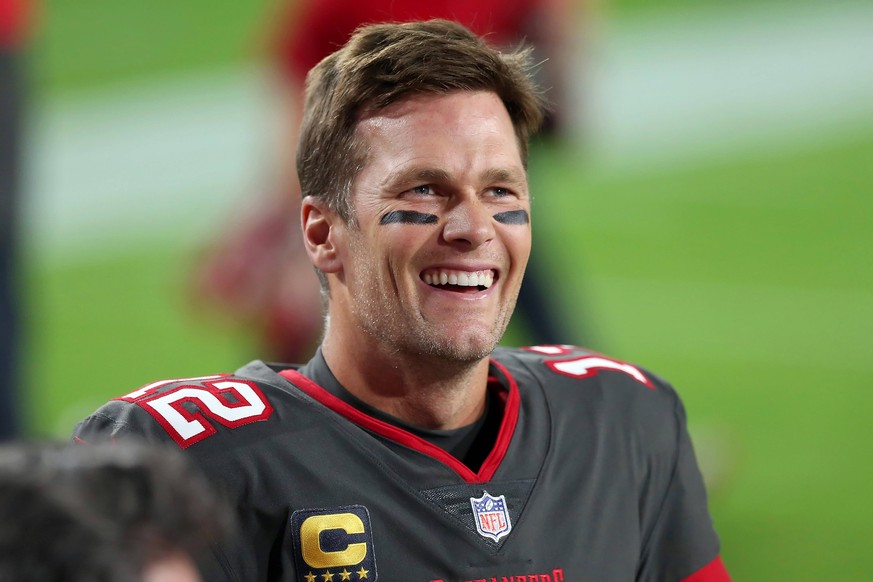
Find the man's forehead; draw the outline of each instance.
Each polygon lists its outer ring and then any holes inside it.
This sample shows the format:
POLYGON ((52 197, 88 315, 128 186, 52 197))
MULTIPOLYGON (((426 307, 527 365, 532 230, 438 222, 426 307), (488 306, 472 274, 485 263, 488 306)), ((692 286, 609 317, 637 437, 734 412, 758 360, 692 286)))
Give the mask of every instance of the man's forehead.
POLYGON ((363 149, 366 159, 364 173, 377 172, 382 187, 395 188, 412 182, 447 183, 454 180, 475 178, 482 181, 503 182, 522 189, 526 187, 527 178, 515 129, 507 111, 497 95, 489 91, 454 91, 446 94, 415 94, 369 114, 358 122, 356 129, 358 143, 363 149))

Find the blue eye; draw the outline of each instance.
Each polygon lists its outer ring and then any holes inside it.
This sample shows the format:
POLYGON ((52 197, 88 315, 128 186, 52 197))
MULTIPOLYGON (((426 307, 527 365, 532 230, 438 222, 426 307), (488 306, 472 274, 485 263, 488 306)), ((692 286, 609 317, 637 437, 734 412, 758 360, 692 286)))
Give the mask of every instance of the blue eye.
POLYGON ((412 188, 411 191, 412 193, 417 194, 427 195, 432 193, 432 188, 428 185, 422 185, 412 188))
POLYGON ((494 196, 499 197, 503 197, 508 196, 511 194, 509 190, 505 188, 500 187, 496 187, 492 189, 494 196))

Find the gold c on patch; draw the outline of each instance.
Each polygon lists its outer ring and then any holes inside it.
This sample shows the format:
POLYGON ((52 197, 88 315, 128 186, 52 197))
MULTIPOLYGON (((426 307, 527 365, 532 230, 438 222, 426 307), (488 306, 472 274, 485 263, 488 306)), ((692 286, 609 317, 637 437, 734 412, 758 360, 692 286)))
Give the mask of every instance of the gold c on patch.
POLYGON ((331 508, 298 510, 291 515, 291 528, 298 582, 356 582, 361 581, 376 582, 377 575, 369 513, 362 504, 331 508))

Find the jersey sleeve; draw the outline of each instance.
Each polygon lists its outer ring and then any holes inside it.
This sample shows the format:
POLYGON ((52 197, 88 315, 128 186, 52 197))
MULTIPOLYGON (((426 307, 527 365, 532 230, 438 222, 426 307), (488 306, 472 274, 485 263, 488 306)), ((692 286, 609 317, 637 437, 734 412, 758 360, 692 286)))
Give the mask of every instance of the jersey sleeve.
POLYGON ((135 404, 118 401, 110 401, 78 424, 73 431, 72 438, 74 442, 85 445, 106 442, 115 442, 127 440, 140 440, 158 443, 168 441, 165 431, 146 414, 142 413, 135 404))
MULTIPOLYGON (((245 531, 258 530, 248 522, 256 518, 246 509, 248 500, 241 496, 247 473, 239 469, 231 457, 220 453, 226 445, 223 439, 232 434, 234 428, 268 417, 272 410, 258 387, 251 381, 222 375, 198 378, 155 382, 126 395, 109 401, 77 425, 72 434, 72 441, 83 446, 109 442, 120 443, 132 440, 187 450, 190 461, 201 469, 208 480, 213 483, 236 510, 239 528, 245 531), (202 447, 191 449, 191 444, 208 444, 208 451, 202 447)), ((203 580, 222 582, 242 582, 266 578, 262 570, 265 559, 259 554, 258 547, 247 540, 234 539, 213 548, 204 556, 199 557, 198 566, 203 580)), ((269 550, 269 541, 261 545, 269 550)))
POLYGON ((719 542, 708 511, 706 491, 687 429, 684 407, 676 395, 675 414, 677 425, 677 436, 675 462, 666 490, 644 544, 637 578, 637 582, 661 582, 665 581, 694 582, 730 582, 730 577, 719 556, 719 542))

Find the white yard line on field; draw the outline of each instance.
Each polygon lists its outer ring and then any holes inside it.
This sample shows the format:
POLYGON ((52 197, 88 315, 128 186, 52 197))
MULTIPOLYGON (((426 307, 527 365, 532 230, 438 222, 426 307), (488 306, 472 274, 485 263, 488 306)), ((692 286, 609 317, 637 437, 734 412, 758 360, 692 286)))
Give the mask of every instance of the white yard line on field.
POLYGON ((800 5, 773 4, 724 12, 703 10, 680 18, 672 15, 637 23, 619 23, 600 32, 601 42, 596 45, 591 66, 589 124, 593 154, 602 163, 622 166, 630 163, 661 162, 722 152, 728 149, 783 147, 794 141, 816 141, 823 133, 845 130, 861 123, 866 131, 873 127, 873 4, 856 2, 837 2, 800 5))

